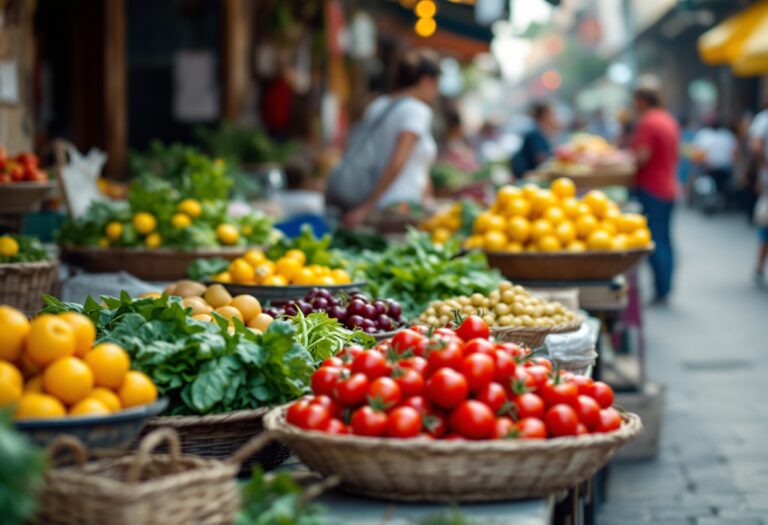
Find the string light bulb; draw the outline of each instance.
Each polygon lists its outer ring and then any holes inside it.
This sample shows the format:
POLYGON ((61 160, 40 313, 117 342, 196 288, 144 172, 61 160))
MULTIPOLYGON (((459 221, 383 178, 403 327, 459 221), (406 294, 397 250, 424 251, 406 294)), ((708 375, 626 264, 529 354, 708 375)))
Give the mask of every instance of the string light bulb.
POLYGON ((418 19, 415 25, 414 29, 418 36, 426 38, 430 36, 435 33, 437 26, 435 19, 430 17, 423 17, 418 19))
POLYGON ((437 6, 433 0, 421 0, 416 4, 414 12, 419 18, 426 19, 433 18, 437 11, 437 6))

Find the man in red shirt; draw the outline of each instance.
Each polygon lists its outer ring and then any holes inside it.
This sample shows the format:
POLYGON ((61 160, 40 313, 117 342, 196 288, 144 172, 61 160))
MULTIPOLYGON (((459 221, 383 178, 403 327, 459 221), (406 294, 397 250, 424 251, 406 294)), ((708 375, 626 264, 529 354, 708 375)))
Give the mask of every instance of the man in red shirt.
POLYGON ((654 275, 655 287, 655 304, 665 304, 671 291, 674 262, 671 234, 671 219, 677 192, 677 174, 679 141, 679 126, 673 117, 661 107, 660 97, 654 89, 640 88, 634 92, 634 105, 639 118, 631 143, 631 147, 635 154, 638 169, 635 182, 637 193, 645 214, 656 246, 655 252, 649 258, 654 275))

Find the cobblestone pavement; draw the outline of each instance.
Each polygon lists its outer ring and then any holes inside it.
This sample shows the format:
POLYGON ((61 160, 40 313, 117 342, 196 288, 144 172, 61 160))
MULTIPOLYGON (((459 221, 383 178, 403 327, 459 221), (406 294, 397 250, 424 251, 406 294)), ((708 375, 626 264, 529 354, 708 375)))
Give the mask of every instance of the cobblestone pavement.
POLYGON ((631 525, 651 523, 659 525, 768 525, 768 289, 758 287, 750 281, 756 250, 756 237, 741 216, 705 217, 693 211, 683 211, 676 216, 675 232, 678 260, 674 297, 669 307, 647 310, 645 321, 648 377, 668 387, 660 454, 655 461, 618 463, 612 468, 607 502, 601 509, 598 519, 600 525, 631 525))

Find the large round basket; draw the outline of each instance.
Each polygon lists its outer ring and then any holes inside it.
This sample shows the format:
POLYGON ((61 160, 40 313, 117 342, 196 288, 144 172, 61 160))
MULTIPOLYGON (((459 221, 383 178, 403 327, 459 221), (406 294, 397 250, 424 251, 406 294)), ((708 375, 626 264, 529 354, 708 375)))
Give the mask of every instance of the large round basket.
POLYGON ((35 210, 41 202, 51 194, 55 189, 57 185, 53 180, 48 182, 20 182, 7 184, 3 184, 0 194, 0 214, 17 214, 26 213, 35 210))
POLYGON ((351 492, 387 500, 433 502, 455 502, 509 500, 543 496, 567 489, 591 477, 610 460, 618 448, 636 436, 642 427, 639 417, 628 413, 621 428, 613 433, 538 440, 449 441, 418 438, 405 440, 329 434, 299 429, 285 422, 285 406, 269 412, 265 419, 266 427, 279 439, 287 444, 309 468, 325 475, 338 475, 341 480, 341 487, 351 492))
POLYGON ((629 270, 638 264, 655 249, 653 245, 647 248, 618 251, 592 251, 576 253, 572 252, 526 253, 486 252, 489 267, 498 269, 504 277, 516 281, 591 281, 608 280, 629 270))
MULTIPOLYGON (((284 286, 248 285, 230 283, 217 283, 214 281, 206 281, 205 285, 218 284, 222 284, 229 292, 233 296, 242 294, 255 296, 260 302, 268 302, 272 304, 278 304, 300 299, 306 296, 315 286, 288 285, 284 286)), ((366 282, 357 282, 353 283, 340 285, 325 285, 321 287, 327 290, 334 295, 341 292, 350 292, 354 290, 361 290, 366 286, 366 282)))
POLYGON ((499 327, 491 328, 491 334, 496 340, 504 342, 522 343, 533 349, 537 348, 543 345, 547 336, 551 334, 557 334, 578 331, 584 320, 581 317, 569 323, 550 327, 499 327))
POLYGON ((210 249, 202 249, 185 251, 172 249, 110 248, 78 247, 66 245, 61 247, 61 260, 67 263, 82 268, 86 271, 95 273, 116 272, 124 271, 140 279, 151 281, 166 281, 182 279, 187 276, 187 269, 190 263, 199 258, 210 258, 219 257, 231 260, 243 255, 247 251, 245 247, 210 249))
MULTIPOLYGON (((142 432, 142 436, 158 428, 167 427, 173 428, 178 434, 185 452, 209 458, 226 459, 239 449, 252 438, 264 430, 264 417, 270 409, 262 408, 254 410, 244 410, 221 414, 201 416, 162 416, 150 418, 142 432)), ((265 471, 275 468, 288 458, 290 450, 280 443, 274 442, 267 445, 251 456, 242 461, 243 472, 248 472, 258 463, 265 471)))
POLYGON ((0 304, 10 305, 31 316, 38 312, 43 305, 42 294, 52 294, 58 279, 58 262, 53 260, 19 263, 10 263, 0 264, 0 304))

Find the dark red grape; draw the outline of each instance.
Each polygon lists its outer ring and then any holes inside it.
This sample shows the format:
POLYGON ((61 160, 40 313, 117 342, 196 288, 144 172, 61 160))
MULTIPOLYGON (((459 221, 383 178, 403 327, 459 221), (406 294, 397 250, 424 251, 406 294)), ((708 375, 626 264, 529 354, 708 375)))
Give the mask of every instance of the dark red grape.
POLYGON ((364 317, 371 320, 375 319, 377 316, 376 308, 372 305, 368 304, 364 306, 364 310, 363 317, 364 317))
POLYGON ((312 304, 302 300, 297 303, 298 308, 300 309, 305 316, 310 314, 313 310, 312 304))
POLYGON ((364 330, 367 334, 374 334, 378 333, 379 330, 374 326, 371 326, 364 328, 364 330))
POLYGON ((323 297, 316 297, 311 303, 314 310, 327 310, 329 305, 327 300, 323 297))
POLYGON ((342 322, 346 321, 347 315, 347 310, 340 306, 333 306, 329 308, 328 313, 329 317, 335 318, 342 322))
POLYGON ((376 316, 380 316, 387 313, 388 309, 388 306, 384 301, 380 300, 375 300, 372 304, 376 311, 376 316))
POLYGON ((360 315, 352 315, 347 318, 346 322, 346 326, 351 329, 358 327, 361 327, 364 320, 360 315))
POLYGON ((292 317, 298 314, 298 308, 295 304, 291 303, 291 304, 286 305, 284 309, 286 315, 292 317))
POLYGON ((391 318, 387 314, 382 314, 376 319, 376 324, 379 329, 383 331, 390 331, 395 328, 395 324, 391 318))
POLYGON ((349 315, 365 316, 367 304, 358 299, 353 299, 347 307, 347 311, 349 315))
POLYGON ((395 319, 399 319, 402 313, 402 309, 399 303, 391 299, 385 300, 388 305, 388 312, 389 316, 395 319))
POLYGON ((272 307, 265 309, 264 312, 265 313, 271 317, 276 318, 280 316, 282 312, 279 309, 272 307))
POLYGON ((365 303, 367 303, 370 301, 369 297, 365 294, 360 292, 356 292, 352 294, 349 296, 353 299, 358 299, 365 303))
POLYGON ((366 331, 370 328, 376 329, 376 325, 374 321, 370 319, 366 318, 363 318, 359 326, 364 330, 366 331))

